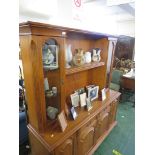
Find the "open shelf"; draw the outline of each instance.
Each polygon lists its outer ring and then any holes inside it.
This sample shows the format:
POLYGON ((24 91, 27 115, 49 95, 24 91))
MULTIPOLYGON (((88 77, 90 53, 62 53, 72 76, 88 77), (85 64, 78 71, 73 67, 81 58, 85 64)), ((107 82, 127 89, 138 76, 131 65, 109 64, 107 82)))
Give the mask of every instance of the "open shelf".
POLYGON ((68 75, 83 71, 91 69, 102 66, 106 65, 105 64, 104 62, 90 62, 92 63, 81 65, 83 66, 78 66, 72 67, 68 69, 66 69, 66 75, 68 75))

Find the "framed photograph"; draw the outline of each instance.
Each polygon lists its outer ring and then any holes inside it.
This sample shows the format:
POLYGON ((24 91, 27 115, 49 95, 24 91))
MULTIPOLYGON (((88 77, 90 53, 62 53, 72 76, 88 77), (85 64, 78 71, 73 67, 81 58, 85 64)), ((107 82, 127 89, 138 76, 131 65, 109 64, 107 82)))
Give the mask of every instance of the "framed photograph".
POLYGON ((77 114, 74 107, 71 107, 71 114, 74 120, 77 118, 77 114))
POLYGON ((44 47, 42 53, 43 51, 43 56, 42 60, 43 60, 44 69, 48 69, 50 70, 57 69, 58 67, 58 46, 56 45, 47 45, 44 47))
POLYGON ((90 98, 86 98, 86 102, 87 108, 88 111, 92 109, 92 104, 90 100, 90 98))
POLYGON ((86 104, 86 93, 82 93, 84 94, 80 94, 80 103, 81 107, 84 107, 86 104))
POLYGON ((92 88, 88 88, 88 99, 89 97, 91 102, 92 101, 98 98, 98 94, 99 86, 96 86, 92 88))
POLYGON ((78 93, 75 93, 70 95, 71 99, 72 106, 74 107, 78 107, 79 105, 79 97, 78 93))
POLYGON ((67 126, 67 121, 63 110, 58 116, 59 125, 60 125, 62 131, 63 133, 66 128, 67 126))
POLYGON ((106 98, 106 93, 105 88, 101 90, 102 97, 102 101, 104 101, 106 98))

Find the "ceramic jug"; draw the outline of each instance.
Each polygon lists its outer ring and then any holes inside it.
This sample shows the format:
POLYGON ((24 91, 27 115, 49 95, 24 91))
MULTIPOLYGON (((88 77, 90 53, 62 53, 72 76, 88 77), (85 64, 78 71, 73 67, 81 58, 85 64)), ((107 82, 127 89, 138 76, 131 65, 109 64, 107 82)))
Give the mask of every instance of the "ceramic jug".
POLYGON ((101 50, 99 49, 100 50, 93 49, 92 61, 93 60, 95 62, 99 62, 101 58, 100 55, 101 50))
POLYGON ((91 53, 89 52, 85 52, 84 56, 85 58, 85 63, 90 63, 91 61, 91 53))
POLYGON ((74 57, 73 56, 73 61, 74 65, 79 66, 83 65, 85 62, 85 58, 83 52, 83 50, 81 49, 76 49, 76 53, 74 57))

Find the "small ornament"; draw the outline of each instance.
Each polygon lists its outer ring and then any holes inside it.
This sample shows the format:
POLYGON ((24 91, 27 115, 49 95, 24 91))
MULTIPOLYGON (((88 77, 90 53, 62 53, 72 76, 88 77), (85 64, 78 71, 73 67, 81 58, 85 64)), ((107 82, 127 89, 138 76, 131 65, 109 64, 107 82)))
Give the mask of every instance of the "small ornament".
POLYGON ((83 65, 85 62, 84 53, 83 55, 83 50, 81 49, 76 49, 76 53, 74 57, 73 56, 73 61, 74 65, 79 66, 83 65))
POLYGON ((85 63, 90 63, 91 61, 91 53, 90 52, 86 52, 84 55, 85 59, 85 63))
POLYGON ((100 54, 101 50, 99 49, 100 50, 93 49, 92 61, 93 60, 95 62, 99 62, 101 58, 100 54))

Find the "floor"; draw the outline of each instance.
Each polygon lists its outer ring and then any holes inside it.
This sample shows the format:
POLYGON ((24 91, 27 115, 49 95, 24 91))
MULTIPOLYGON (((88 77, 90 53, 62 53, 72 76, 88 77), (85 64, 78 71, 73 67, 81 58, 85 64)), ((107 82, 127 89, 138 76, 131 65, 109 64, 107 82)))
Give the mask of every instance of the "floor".
POLYGON ((113 129, 111 133, 99 147, 94 154, 95 155, 134 155, 135 153, 135 109, 132 102, 123 102, 118 105, 117 119, 118 123, 116 127, 113 129))

